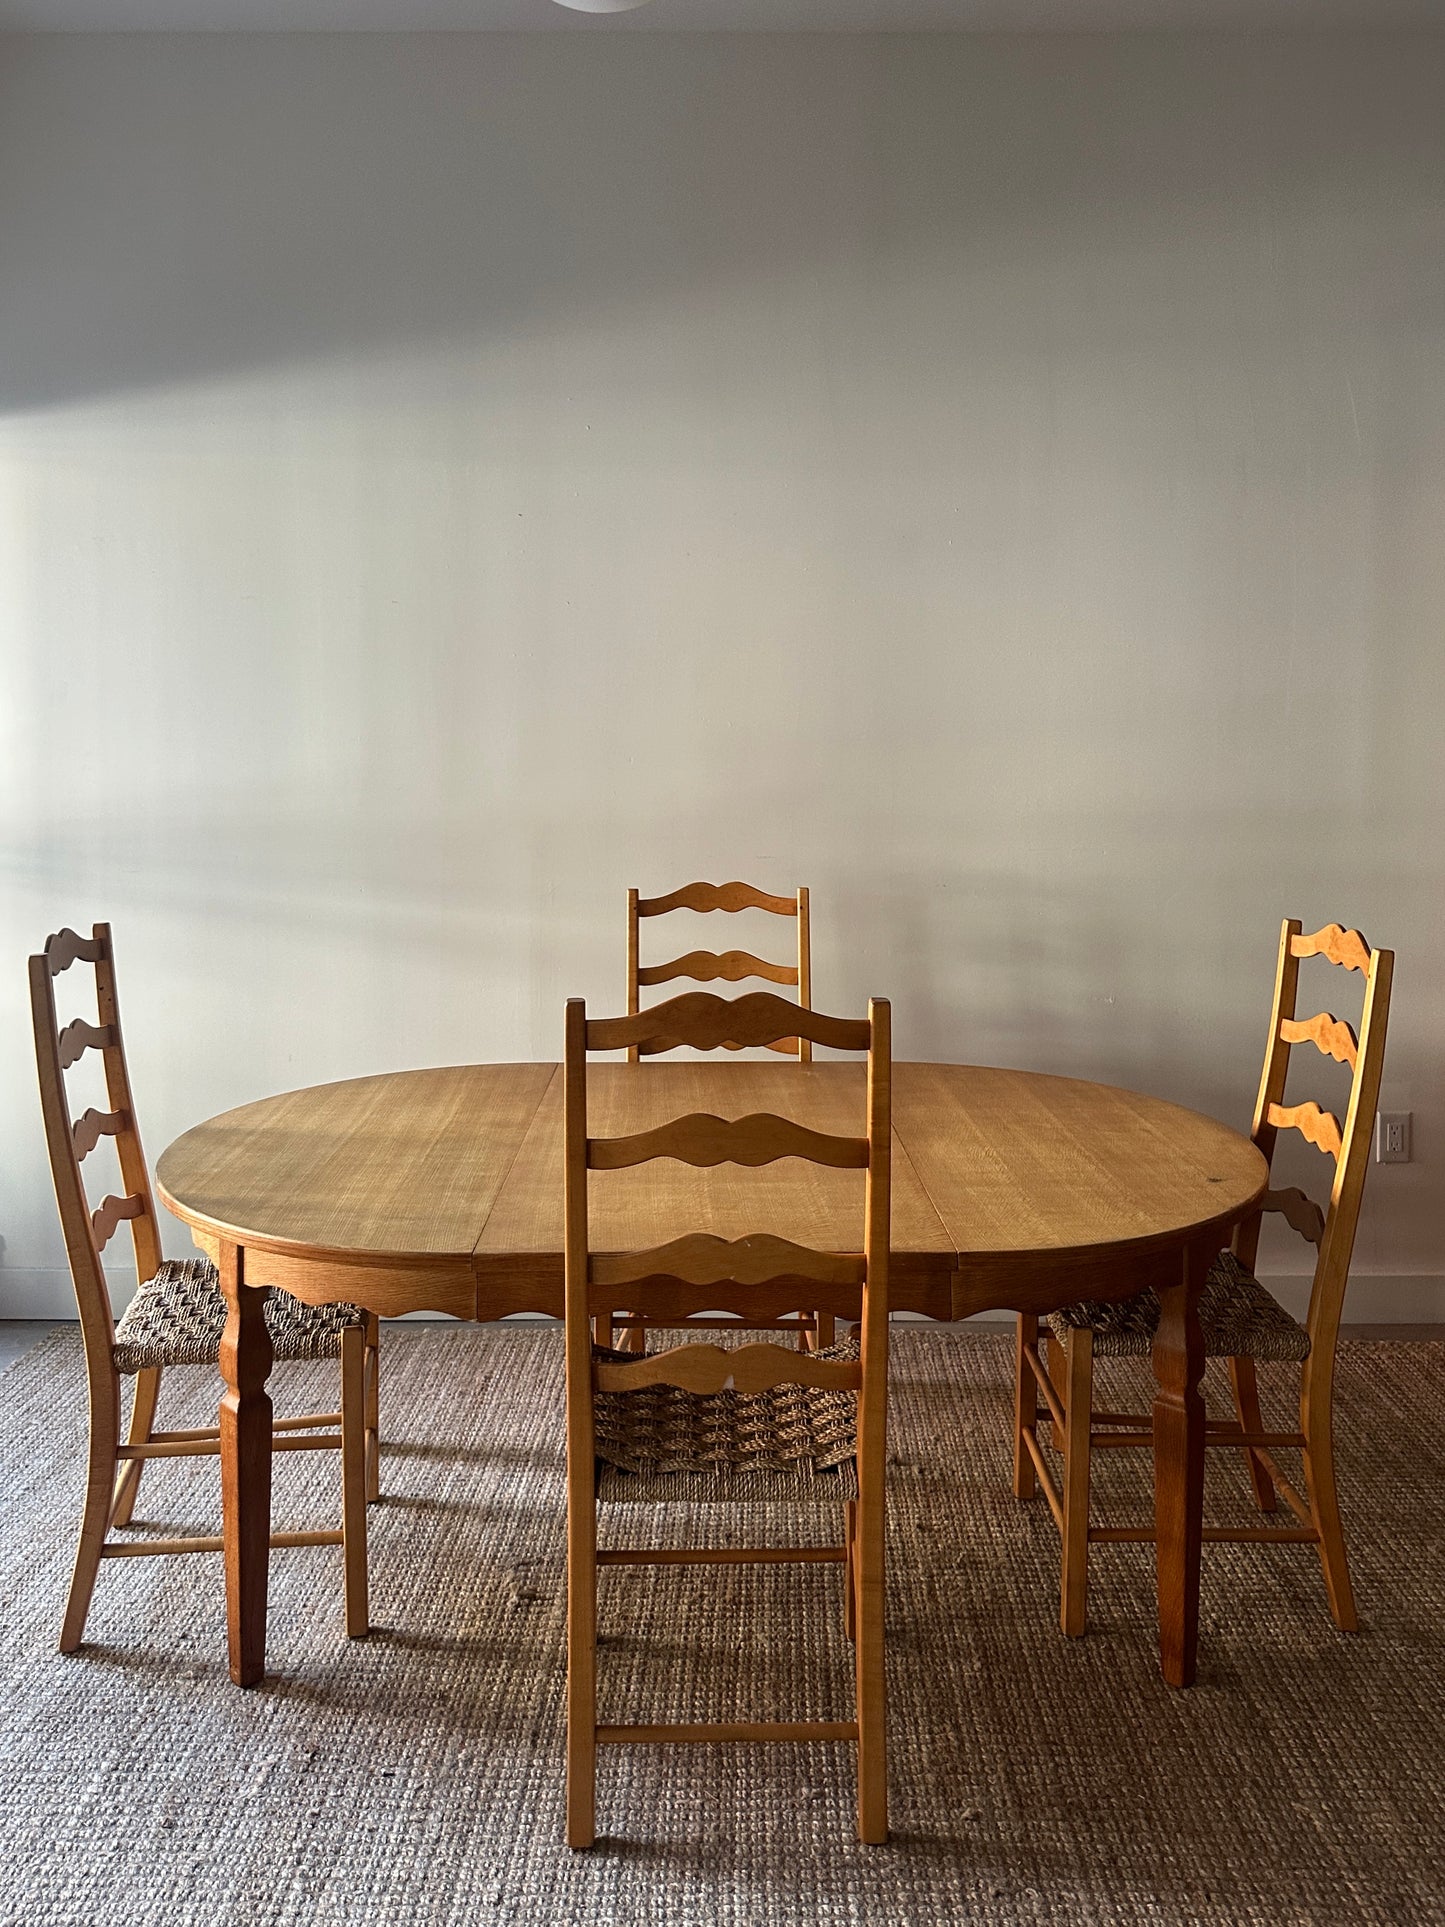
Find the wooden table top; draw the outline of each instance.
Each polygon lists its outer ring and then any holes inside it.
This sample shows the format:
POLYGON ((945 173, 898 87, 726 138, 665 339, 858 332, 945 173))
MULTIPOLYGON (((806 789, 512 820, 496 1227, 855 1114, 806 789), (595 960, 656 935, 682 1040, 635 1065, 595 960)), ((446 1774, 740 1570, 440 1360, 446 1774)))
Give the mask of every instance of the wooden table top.
MULTIPOLYGON (((245 1245, 251 1282, 276 1284, 314 1301, 355 1294, 382 1312, 428 1306, 465 1316, 560 1310, 562 1269, 562 1081, 560 1065, 524 1063, 409 1071, 322 1085, 251 1103, 195 1126, 164 1151, 156 1170, 160 1197, 208 1249, 224 1238, 245 1245)), ((1121 1296, 1158 1276, 1188 1238, 1217 1232, 1221 1245, 1267 1185, 1265 1161, 1246 1138, 1205 1115, 1123 1089, 1034 1073, 958 1065, 894 1064, 893 1302, 945 1318, 1000 1304, 1046 1308, 1082 1295, 1121 1296)), ((694 1229, 731 1237, 765 1229, 826 1250, 859 1248, 863 1175, 786 1162, 756 1170, 700 1170, 667 1161, 593 1177, 594 1249, 626 1251, 694 1229)), ((726 1060, 590 1066, 591 1129, 598 1135, 640 1130, 690 1109, 730 1116, 777 1109, 820 1131, 857 1132, 863 1113, 863 1066, 843 1063, 781 1064, 726 1060)))

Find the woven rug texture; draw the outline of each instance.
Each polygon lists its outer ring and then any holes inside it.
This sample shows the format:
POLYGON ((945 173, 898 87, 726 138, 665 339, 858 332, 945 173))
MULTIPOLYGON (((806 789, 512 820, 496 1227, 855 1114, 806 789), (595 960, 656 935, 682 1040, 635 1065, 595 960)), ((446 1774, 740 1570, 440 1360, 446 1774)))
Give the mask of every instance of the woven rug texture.
MULTIPOLYGON (((1156 1671, 1151 1547, 1095 1548, 1088 1636, 1068 1642, 1057 1631, 1058 1540, 1041 1500, 1024 1507, 1009 1494, 1011 1341, 1002 1335, 900 1328, 892 1371, 889 1564, 892 1841, 879 1849, 855 1842, 852 1749, 825 1745, 604 1749, 599 1774, 599 1847, 579 1856, 563 1846, 564 1512, 561 1339, 556 1328, 405 1328, 383 1333, 384 1498, 371 1512, 372 1637, 344 1638, 339 1549, 273 1554, 267 1684, 245 1693, 228 1684, 219 1556, 106 1562, 80 1655, 55 1652, 83 1476, 86 1398, 79 1338, 55 1331, 0 1378, 1 1923, 8 1927, 339 1927, 527 1923, 542 1927, 779 1927, 794 1923, 1409 1923, 1445 1919, 1445 1514, 1439 1420, 1445 1401, 1445 1345, 1350 1343, 1342 1348, 1336 1419, 1344 1506, 1364 1631, 1346 1638, 1330 1625, 1314 1548, 1205 1547, 1200 1684, 1174 1693, 1156 1671)), ((850 1718, 849 1660, 836 1567, 607 1570, 601 1578, 603 1719, 850 1718)), ((829 1512, 668 1506, 604 1511, 604 1543, 649 1532, 660 1543, 833 1536, 829 1512)), ((217 1464, 160 1462, 145 1470, 136 1531, 216 1531, 217 1464)), ((276 1460, 276 1527, 332 1525, 340 1510, 336 1454, 289 1454, 276 1460)), ((1099 1517, 1123 1522, 1149 1506, 1148 1455, 1114 1452, 1097 1461, 1099 1517)), ((332 1405, 335 1367, 297 1363, 272 1377, 278 1413, 332 1405)), ((207 1423, 215 1377, 195 1368, 167 1378, 161 1424, 207 1423)), ((1210 1516, 1248 1524, 1253 1515, 1238 1454, 1211 1454, 1210 1516)), ((1102 1368, 1103 1385, 1147 1400, 1148 1367, 1124 1360, 1102 1368)), ((1285 1368, 1265 1367, 1266 1419, 1289 1424, 1285 1368)))

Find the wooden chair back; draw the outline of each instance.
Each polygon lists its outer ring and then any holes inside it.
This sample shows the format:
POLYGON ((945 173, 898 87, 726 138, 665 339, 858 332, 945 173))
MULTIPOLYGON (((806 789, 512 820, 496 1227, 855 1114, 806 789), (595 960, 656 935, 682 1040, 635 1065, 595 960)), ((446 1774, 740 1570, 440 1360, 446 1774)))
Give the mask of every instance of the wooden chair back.
POLYGON ((880 1481, 887 1350, 891 1087, 890 1011, 886 1000, 871 1000, 867 1020, 844 1020, 804 1010, 769 992, 731 1000, 708 993, 690 993, 626 1018, 589 1020, 582 999, 567 1004, 565 1055, 565 1254, 569 1437, 575 1456, 592 1463, 592 1393, 671 1383, 693 1392, 756 1391, 787 1382, 859 1392, 859 1475, 880 1481), (693 1112, 652 1130, 614 1138, 591 1138, 587 1128, 587 1053, 625 1048, 759 1046, 800 1031, 807 1041, 867 1054, 867 1131, 857 1138, 818 1132, 777 1114, 758 1113, 733 1121, 693 1112), (702 1232, 623 1254, 597 1254, 589 1248, 588 1175, 668 1157, 696 1167, 765 1165, 785 1157, 866 1172, 861 1251, 824 1253, 763 1232, 729 1241, 702 1232), (610 1320, 624 1306, 681 1324, 704 1309, 739 1314, 753 1330, 806 1306, 861 1321, 861 1360, 831 1360, 761 1342, 732 1350, 691 1342, 624 1363, 592 1363, 592 1320, 610 1320))
MULTIPOLYGON (((1307 1324, 1311 1340, 1311 1368, 1334 1352, 1368 1164, 1383 1063, 1394 962, 1392 951, 1371 949, 1359 932, 1334 923, 1307 934, 1298 919, 1286 919, 1282 925, 1270 1030, 1251 1134, 1254 1142, 1271 1164, 1280 1130, 1295 1130, 1334 1162, 1334 1174, 1326 1209, 1297 1187, 1267 1191, 1261 1209, 1279 1213, 1317 1252, 1307 1324), (1300 1020, 1296 1015, 1300 963, 1315 956, 1364 979, 1359 1030, 1327 1010, 1300 1020), (1306 1043, 1352 1071, 1344 1122, 1312 1099, 1286 1106, 1284 1099, 1292 1049, 1306 1043)), ((1253 1270, 1262 1221, 1258 1212, 1241 1226, 1234 1247, 1242 1263, 1253 1270)))
MULTIPOLYGON (((629 1015, 639 1014, 641 989, 684 979, 696 982, 762 980, 796 989, 799 1007, 811 1008, 809 897, 807 888, 799 888, 793 897, 774 895, 736 881, 719 886, 698 882, 656 898, 641 898, 636 888, 628 891, 627 1008, 629 1015), (796 920, 796 963, 776 964, 739 949, 719 953, 697 949, 659 965, 640 965, 640 921, 682 910, 736 913, 749 908, 796 920)), ((781 1038, 768 1047, 808 1062, 812 1054, 812 1039, 804 1035, 781 1038)), ((628 1061, 635 1062, 650 1050, 676 1049, 676 1044, 659 1043, 651 1047, 629 1046, 628 1061)))
POLYGON ((102 1357, 109 1371, 114 1324, 101 1254, 120 1223, 129 1222, 139 1284, 153 1278, 162 1261, 159 1228, 145 1159, 136 1121, 120 1023, 110 926, 102 923, 86 939, 67 927, 49 938, 42 952, 29 959, 29 977, 39 1085, 53 1181, 88 1357, 102 1357), (72 1118, 65 1073, 91 1049, 101 1052, 109 1110, 88 1109, 77 1119, 72 1118), (54 981, 78 962, 93 965, 97 1023, 79 1015, 59 1024, 54 981), (82 1165, 103 1136, 114 1140, 124 1192, 108 1195, 92 1210, 82 1165))

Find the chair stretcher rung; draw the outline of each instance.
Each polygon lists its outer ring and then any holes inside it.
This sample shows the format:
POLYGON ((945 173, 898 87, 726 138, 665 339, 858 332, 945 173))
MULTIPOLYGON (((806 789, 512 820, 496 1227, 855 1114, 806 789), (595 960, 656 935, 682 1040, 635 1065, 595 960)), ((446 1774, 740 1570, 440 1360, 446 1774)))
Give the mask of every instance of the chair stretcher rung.
POLYGON ((1022 1435, 1058 1530, 1063 1531, 1063 1514, 1062 1501, 1045 1458, 1034 1429, 1030 1427, 1024 1430, 1022 1435))
POLYGON ((599 1549, 595 1559, 599 1566, 666 1564, 724 1564, 841 1563, 846 1561, 848 1551, 842 1546, 811 1546, 798 1548, 622 1549, 613 1548, 599 1549))
MULTIPOLYGON (((225 1542, 218 1536, 208 1536, 131 1542, 117 1541, 108 1543, 101 1548, 101 1558, 149 1557, 171 1554, 223 1551, 225 1542)), ((342 1544, 343 1536, 340 1530, 309 1532, 280 1532, 272 1535, 268 1544, 273 1548, 324 1546, 342 1544)))
POLYGON ((595 1736, 598 1744, 656 1743, 669 1744, 764 1741, 857 1741, 858 1735, 857 1722, 754 1722, 708 1724, 598 1725, 595 1736))
MULTIPOLYGON (((219 1456, 220 1440, 213 1436, 182 1440, 156 1439, 135 1444, 123 1443, 117 1449, 118 1460, 128 1461, 175 1457, 219 1456)), ((272 1440, 272 1452, 339 1449, 341 1441, 339 1432, 320 1437, 285 1435, 272 1440)))
MULTIPOLYGON (((1201 1539, 1207 1543, 1317 1543, 1318 1535, 1311 1527, 1218 1527, 1204 1526, 1201 1539)), ((1154 1527, 1090 1527, 1088 1536, 1091 1543, 1154 1543, 1157 1537, 1154 1527)))
POLYGON ((1039 1390, 1043 1395, 1054 1423, 1060 1427, 1066 1425, 1063 1403, 1059 1398, 1036 1347, 1029 1346, 1024 1349, 1024 1356, 1031 1368, 1039 1390))

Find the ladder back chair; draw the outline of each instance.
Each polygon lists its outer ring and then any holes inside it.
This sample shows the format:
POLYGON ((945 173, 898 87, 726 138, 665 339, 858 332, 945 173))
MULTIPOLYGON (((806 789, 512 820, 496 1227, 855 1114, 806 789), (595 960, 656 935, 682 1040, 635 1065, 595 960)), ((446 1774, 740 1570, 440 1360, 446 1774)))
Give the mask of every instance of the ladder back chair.
MULTIPOLYGON (((628 890, 627 1007, 629 1015, 639 1015, 641 990, 682 979, 697 982, 762 980, 796 989, 799 1007, 811 1008, 811 958, 809 889, 801 886, 793 897, 770 894, 736 880, 720 886, 697 882, 657 898, 643 899, 635 888, 628 890), (777 916, 796 919, 796 963, 776 964, 739 949, 720 953, 697 949, 663 964, 640 965, 640 921, 678 911, 735 913, 755 908, 777 916)), ((833 1320, 814 1308, 799 1317, 799 1347, 825 1348, 834 1342, 833 1320)), ((644 1350, 647 1319, 635 1313, 617 1322, 625 1328, 624 1346, 644 1350)), ((769 1048, 811 1063, 813 1040, 802 1035, 774 1042, 769 1048)), ((641 1056, 678 1048, 678 1043, 659 1040, 647 1049, 628 1047, 627 1060, 635 1064, 641 1056)), ((742 1048, 728 1042, 722 1048, 742 1048)))
POLYGON ((735 1000, 694 992, 627 1018, 589 1020, 581 999, 567 1004, 565 1056, 565 1310, 568 1522, 568 1671, 567 1840, 576 1849, 595 1841, 595 1757, 599 1744, 835 1740, 857 1745, 857 1833, 867 1843, 887 1835, 884 1651, 884 1510, 890 1197, 891 1050, 889 1005, 873 999, 866 1021, 822 1016, 761 991, 735 1000), (855 1646, 855 1715, 851 1721, 627 1725, 600 1724, 597 1715, 597 1571, 603 1565, 835 1562, 843 1566, 845 1627, 855 1646), (695 1113, 626 1137, 588 1136, 588 1052, 681 1042, 700 1048, 764 1046, 799 1029, 807 1041, 867 1054, 867 1134, 855 1138, 813 1131, 789 1117, 758 1113, 733 1121, 695 1113), (589 1172, 623 1170, 661 1157, 699 1167, 765 1165, 786 1157, 865 1173, 861 1251, 823 1252, 762 1232, 731 1240, 700 1232, 624 1253, 595 1252, 589 1239, 589 1172), (825 1495, 843 1504, 843 1543, 829 1546, 646 1550, 597 1547, 599 1500, 796 1498, 816 1502, 825 1495), (778 1327, 800 1296, 860 1323, 859 1342, 809 1354, 762 1342, 731 1348, 691 1341, 639 1357, 593 1346, 593 1322, 611 1318, 620 1302, 641 1305, 677 1326, 721 1324, 700 1314, 721 1307, 778 1327))
MULTIPOLYGON (((1279 1131, 1295 1130, 1333 1163, 1333 1177, 1326 1209, 1297 1187, 1269 1191, 1209 1272, 1199 1303, 1206 1357, 1227 1359, 1235 1416, 1206 1423, 1206 1445, 1241 1450, 1258 1510, 1273 1515, 1282 1493, 1296 1523, 1282 1526, 1204 1527, 1206 1541, 1316 1544, 1332 1618, 1344 1632, 1358 1629, 1338 1504, 1332 1444, 1332 1401, 1336 1346, 1381 1080, 1394 959, 1391 951, 1372 950, 1358 932, 1333 923, 1307 935, 1293 918, 1282 925, 1269 1035, 1251 1137, 1271 1165, 1279 1131), (1306 1321, 1297 1322, 1253 1275, 1263 1211, 1277 1212, 1317 1252, 1306 1321), (1327 1010, 1301 1020, 1296 1014, 1300 962, 1313 957, 1364 979, 1359 1030, 1327 1010), (1303 1043, 1350 1069, 1344 1123, 1316 1102, 1284 1103, 1291 1052, 1303 1043), (1301 1365, 1298 1431, 1268 1431, 1260 1411, 1256 1366, 1260 1359, 1301 1365), (1273 1455, 1288 1448, 1301 1453, 1304 1491, 1295 1488, 1273 1455)), ((1041 1485, 1062 1538, 1061 1626, 1072 1637, 1084 1632, 1090 1544, 1155 1540, 1153 1527, 1090 1525, 1090 1457, 1095 1450, 1151 1444, 1149 1416, 1096 1408, 1092 1400, 1095 1359, 1148 1354, 1161 1316, 1157 1295, 1147 1291, 1123 1302, 1075 1304, 1049 1317, 1045 1356, 1036 1316, 1021 1316, 1017 1327, 1014 1492, 1028 1500, 1041 1485), (1038 1399, 1063 1469, 1056 1485, 1040 1445, 1038 1399)))
MULTIPOLYGON (((796 989, 799 1008, 811 1007, 811 975, 809 893, 804 886, 793 897, 770 894, 737 880, 719 886, 697 881, 663 896, 643 899, 635 888, 628 891, 627 1006, 629 1016, 640 1013, 640 990, 682 979, 696 982, 761 980, 796 989), (640 965, 640 921, 679 911, 736 913, 750 908, 796 920, 796 961, 792 964, 773 963, 740 949, 720 953, 697 949, 660 965, 640 965)), ((767 1048, 810 1062, 813 1040, 804 1035, 778 1039, 767 1048)), ((659 1039, 648 1046, 630 1046, 627 1061, 637 1063, 639 1056, 679 1048, 678 1042, 659 1039)), ((724 1048, 744 1048, 730 1042, 724 1048)))
MULTIPOLYGON (((210 1259, 163 1260, 156 1211, 136 1119, 121 1030, 110 927, 97 923, 88 939, 64 928, 28 964, 40 1093, 53 1181, 76 1296, 86 1358, 90 1411, 88 1474, 75 1566, 59 1642, 64 1653, 80 1646, 100 1563, 103 1559, 224 1550, 221 1536, 112 1540, 110 1532, 130 1525, 143 1469, 148 1460, 219 1455, 218 1428, 159 1430, 155 1419, 163 1372, 174 1365, 218 1365, 228 1310, 210 1259), (130 1224, 138 1290, 121 1319, 115 1321, 101 1254, 121 1222, 130 1224), (93 965, 97 1023, 78 1016, 60 1027, 54 981, 78 962, 93 965), (108 1108, 72 1117, 65 1073, 93 1049, 101 1054, 108 1108), (92 1209, 82 1164, 104 1137, 113 1140, 123 1189, 92 1209), (121 1439, 121 1377, 135 1379, 130 1428, 121 1439)), ((357 1637, 367 1632, 366 1503, 378 1490, 377 1404, 378 1384, 377 1321, 352 1306, 309 1307, 273 1290, 264 1312, 276 1359, 340 1358, 341 1409, 275 1420, 274 1450, 340 1450, 344 1523, 340 1530, 275 1533, 272 1546, 343 1545, 347 1633, 357 1637)))

